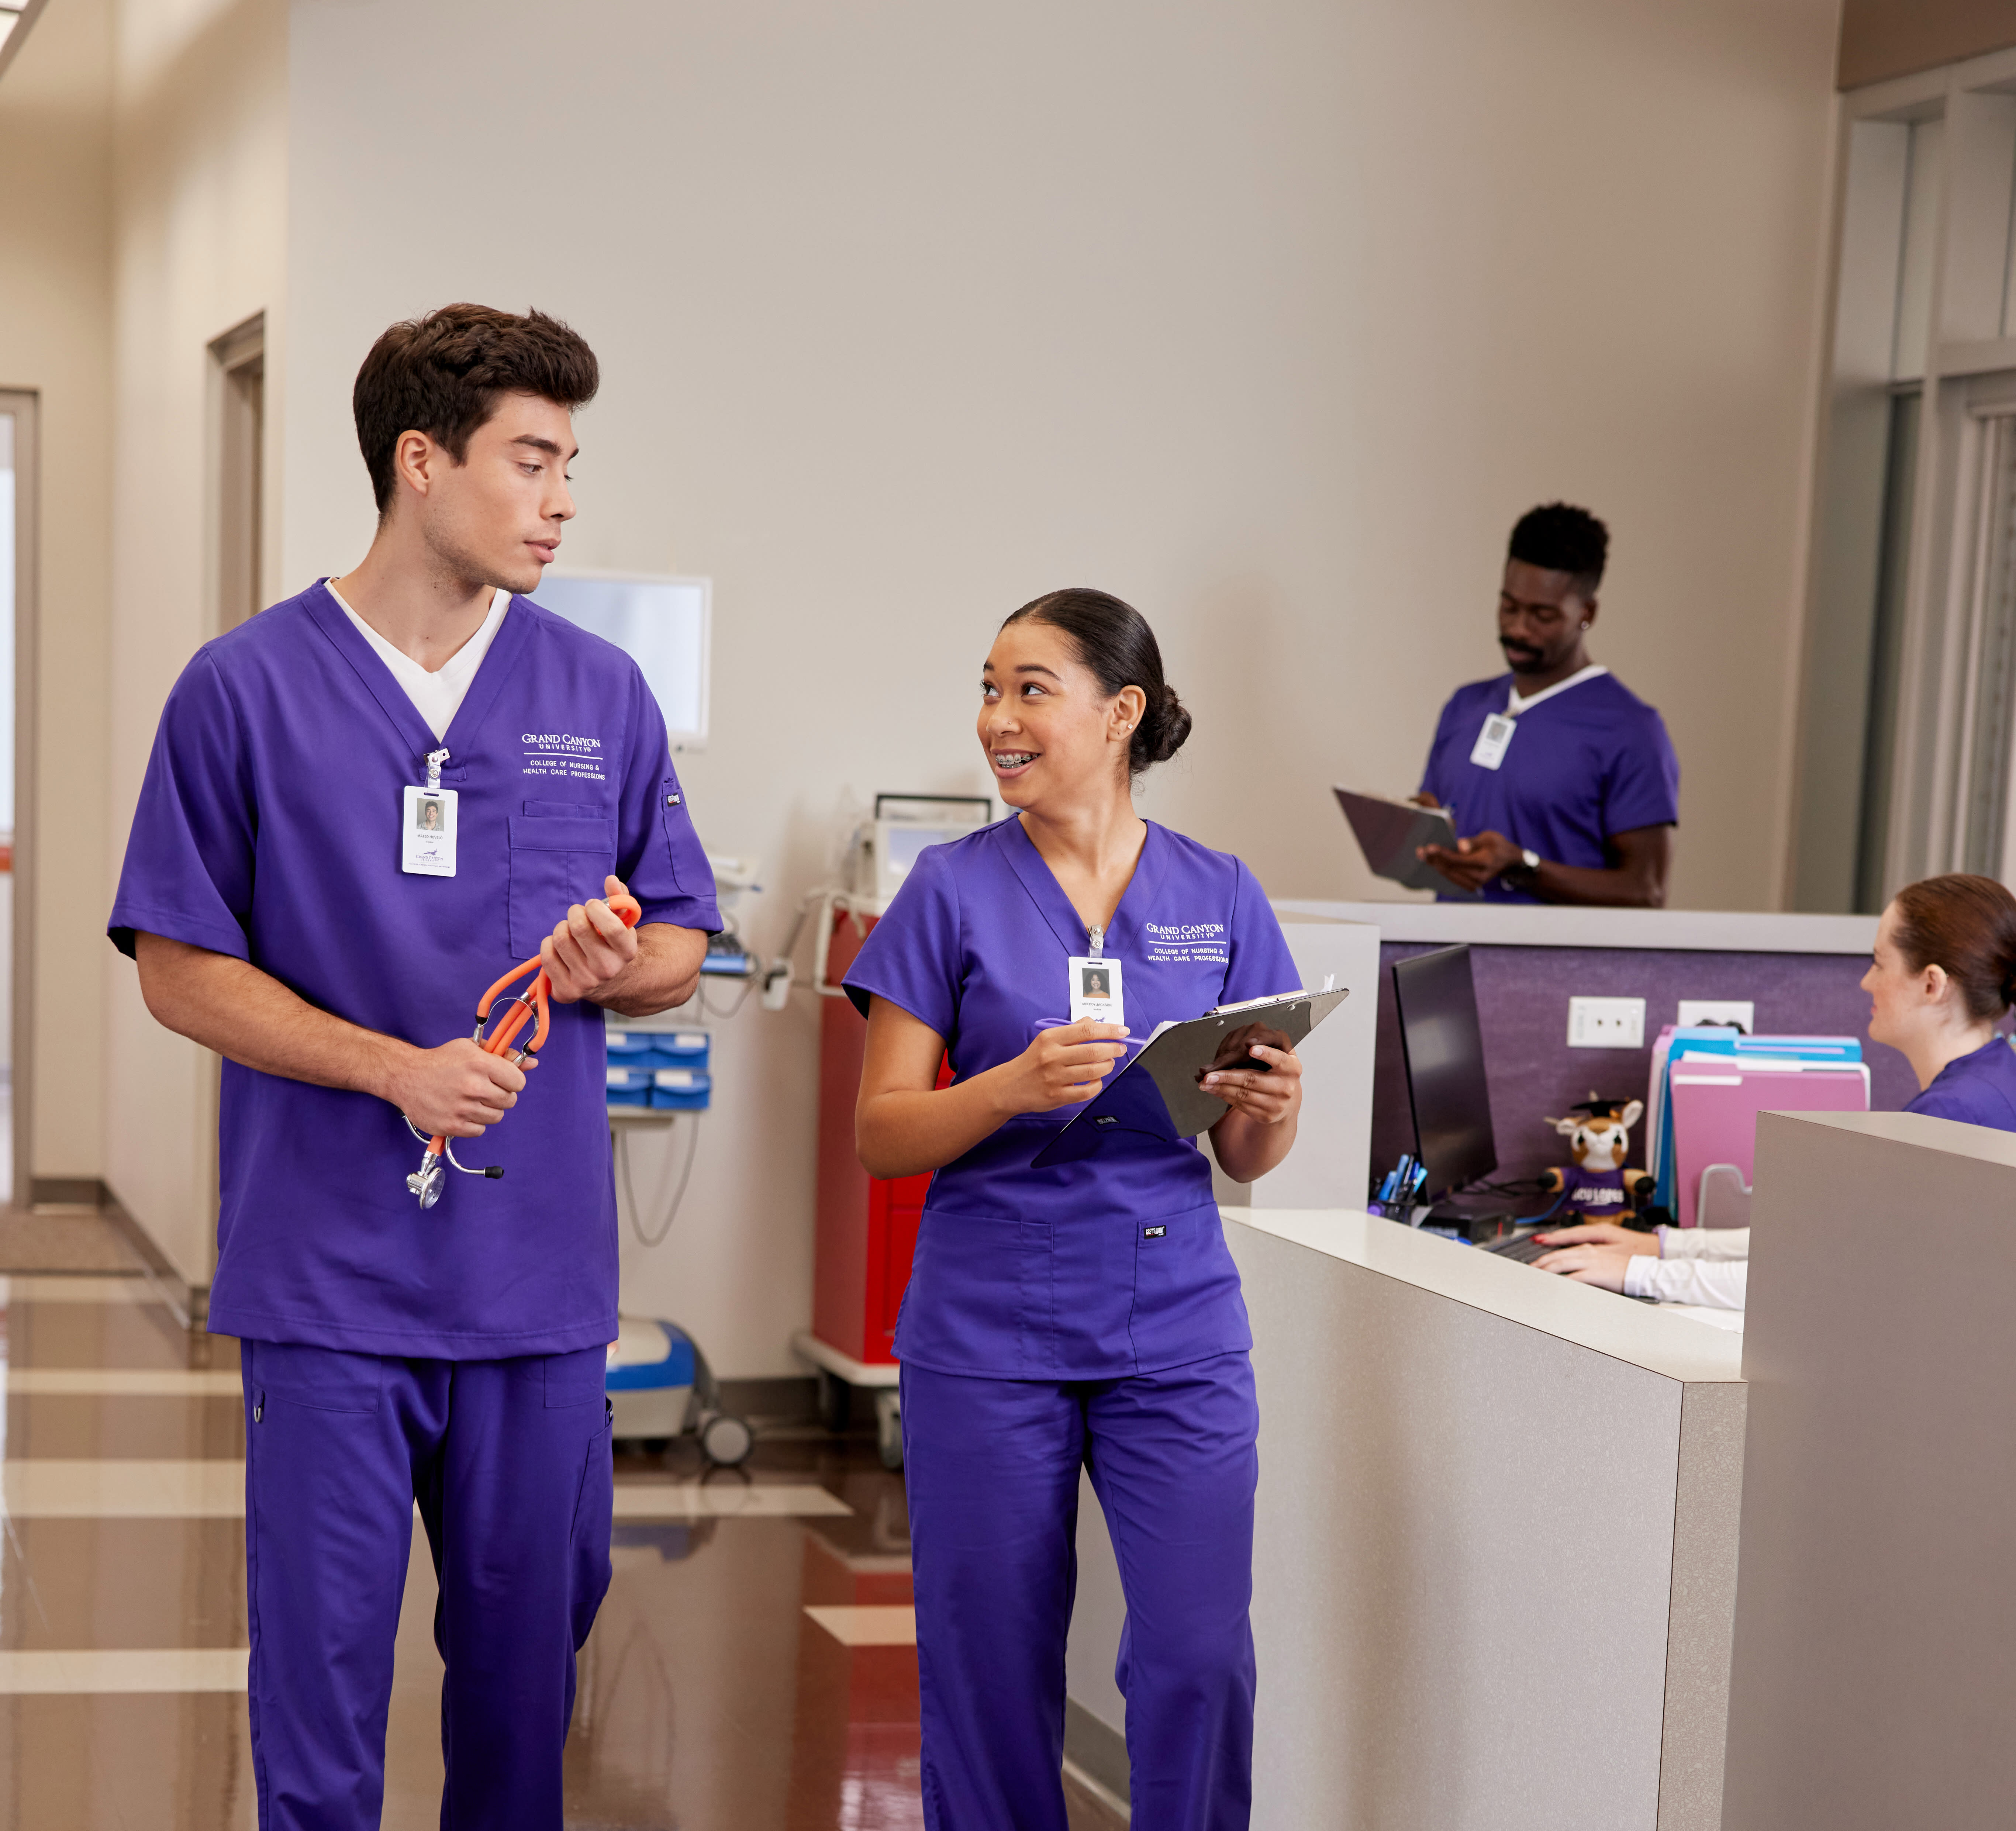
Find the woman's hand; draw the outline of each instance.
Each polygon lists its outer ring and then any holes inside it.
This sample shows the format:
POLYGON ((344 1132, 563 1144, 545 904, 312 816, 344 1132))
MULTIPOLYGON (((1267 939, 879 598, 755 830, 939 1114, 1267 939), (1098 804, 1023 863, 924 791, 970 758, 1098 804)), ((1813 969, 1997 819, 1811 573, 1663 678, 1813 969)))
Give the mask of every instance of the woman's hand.
POLYGON ((1534 1237, 1543 1245, 1564 1247, 1579 1245, 1609 1245, 1628 1246, 1634 1254, 1659 1256, 1661 1249, 1657 1235, 1627 1228, 1618 1224, 1607 1221, 1582 1224, 1537 1234, 1534 1237))
POLYGON ((1234 1182, 1249 1184, 1280 1164, 1294 1141, 1301 1100, 1301 1063, 1291 1049, 1282 1049, 1255 1041, 1247 1044, 1246 1052, 1269 1065, 1265 1070, 1226 1069, 1208 1073, 1200 1083, 1204 1090, 1225 1101, 1229 1110, 1209 1128, 1214 1150, 1221 1169, 1234 1182))
POLYGON ((1269 1065, 1265 1070, 1236 1070, 1207 1072, 1200 1084, 1205 1091, 1224 1100, 1233 1113, 1243 1114, 1262 1125, 1276 1126, 1298 1115, 1301 1098, 1301 1064, 1295 1053, 1254 1042, 1247 1052, 1269 1065))
POLYGON ((1621 1293, 1624 1290, 1625 1271, 1633 1257, 1643 1256, 1630 1246, 1611 1243, 1584 1243, 1551 1251, 1534 1262, 1536 1268, 1621 1293))
POLYGON ((857 1153, 870 1176, 887 1179, 922 1174, 950 1164, 1019 1113, 1046 1112, 1092 1098, 1124 1051, 1124 1028, 1087 1020, 1042 1031, 1020 1056, 940 1090, 935 1083, 945 1052, 945 1041, 915 1016, 878 995, 872 997, 855 1124, 857 1153))
POLYGON ((1129 1033, 1124 1027, 1086 1020, 1042 1031, 1021 1056, 994 1071, 1000 1076, 999 1097, 1011 1114, 1047 1112, 1090 1099, 1100 1091, 1104 1078, 1125 1052, 1121 1040, 1129 1033))

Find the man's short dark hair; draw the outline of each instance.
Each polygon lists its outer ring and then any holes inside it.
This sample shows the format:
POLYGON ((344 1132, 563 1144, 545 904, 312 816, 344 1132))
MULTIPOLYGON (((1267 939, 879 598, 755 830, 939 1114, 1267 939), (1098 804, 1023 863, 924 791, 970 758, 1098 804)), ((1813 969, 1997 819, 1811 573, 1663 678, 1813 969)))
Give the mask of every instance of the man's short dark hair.
POLYGON ((1545 570, 1570 574, 1576 594, 1586 601, 1593 597, 1600 583, 1607 561, 1608 534, 1605 523, 1584 509, 1558 502, 1536 507, 1521 516, 1511 532, 1507 557, 1545 570))
POLYGON ((416 319, 393 324, 377 339, 360 369, 352 391, 358 437, 381 518, 387 511, 394 493, 394 454, 400 434, 412 430, 427 433, 461 464, 471 436, 493 415, 499 395, 522 392, 548 399, 572 412, 593 398, 599 383, 598 361, 585 341, 563 322, 535 310, 523 316, 465 302, 445 306, 416 319))

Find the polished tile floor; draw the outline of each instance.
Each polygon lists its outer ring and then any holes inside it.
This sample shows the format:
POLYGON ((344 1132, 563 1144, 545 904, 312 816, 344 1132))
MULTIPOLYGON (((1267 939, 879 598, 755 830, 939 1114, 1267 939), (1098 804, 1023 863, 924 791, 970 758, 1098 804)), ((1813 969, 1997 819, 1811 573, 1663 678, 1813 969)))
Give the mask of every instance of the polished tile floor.
MULTIPOLYGON (((142 1282, 106 1277, 0 1278, 6 1380, 0 1553, 0 1831, 232 1831, 254 1822, 246 1725, 241 1423, 233 1341, 184 1333, 142 1282)), ((749 1474, 700 1480, 696 1452, 620 1460, 613 1588, 580 1661, 580 1695, 568 1754, 568 1826, 579 1831, 879 1831, 919 1826, 917 1683, 903 1490, 865 1441, 801 1432, 761 1442, 749 1474)), ((388 1736, 386 1831, 432 1831, 439 1821, 438 1662, 430 1639, 433 1576, 416 1531, 388 1736)), ((1074 1831, 1111 1831, 1125 1821, 1075 1793, 1074 1831)))

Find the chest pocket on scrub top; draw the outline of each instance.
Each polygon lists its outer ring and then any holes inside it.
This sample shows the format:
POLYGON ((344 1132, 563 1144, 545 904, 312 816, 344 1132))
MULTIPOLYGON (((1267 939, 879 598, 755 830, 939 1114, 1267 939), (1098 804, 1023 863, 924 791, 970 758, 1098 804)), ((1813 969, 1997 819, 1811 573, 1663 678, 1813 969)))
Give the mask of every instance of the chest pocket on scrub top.
POLYGON ((509 869, 507 912, 509 951, 513 959, 523 959, 535 953, 573 904, 602 894, 615 862, 615 823, 612 818, 581 815, 526 815, 508 818, 509 869))

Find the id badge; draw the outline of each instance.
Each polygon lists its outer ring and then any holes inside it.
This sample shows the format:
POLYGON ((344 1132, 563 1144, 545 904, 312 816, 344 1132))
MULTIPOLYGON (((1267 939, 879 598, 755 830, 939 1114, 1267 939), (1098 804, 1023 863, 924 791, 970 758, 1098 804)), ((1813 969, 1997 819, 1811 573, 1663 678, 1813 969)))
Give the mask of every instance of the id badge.
POLYGON ((1125 1026, 1121 962, 1114 957, 1075 956, 1068 959, 1070 1013, 1073 1023, 1086 1020, 1125 1026))
POLYGON ((1469 757, 1471 763, 1496 772, 1499 768, 1517 728, 1516 721, 1507 714, 1496 714, 1488 715, 1469 757))
POLYGON ((409 785, 404 788, 401 825, 401 870, 407 873, 452 878, 456 873, 457 790, 409 785))

